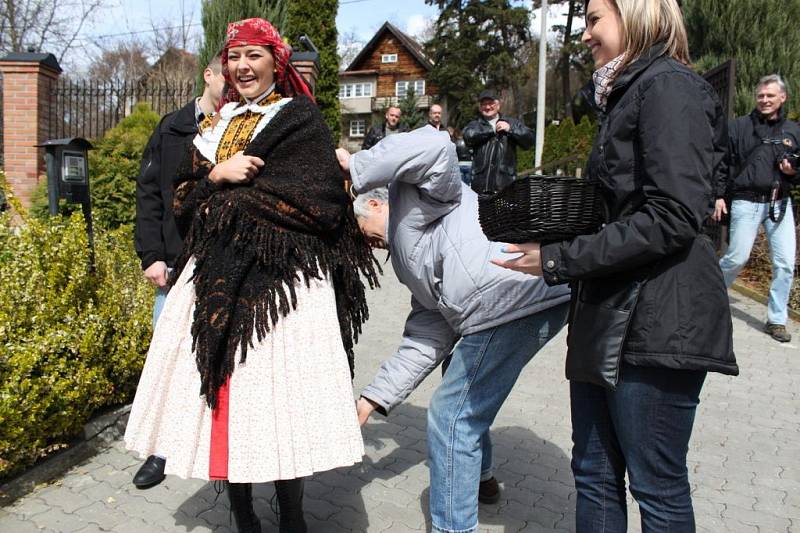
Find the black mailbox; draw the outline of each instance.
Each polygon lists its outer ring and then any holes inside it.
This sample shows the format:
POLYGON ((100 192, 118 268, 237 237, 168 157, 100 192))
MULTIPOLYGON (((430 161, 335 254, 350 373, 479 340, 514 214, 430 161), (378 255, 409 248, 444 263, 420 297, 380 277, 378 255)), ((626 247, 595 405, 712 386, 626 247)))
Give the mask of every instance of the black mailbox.
POLYGON ((36 146, 45 148, 46 152, 45 157, 47 165, 49 206, 51 214, 56 214, 58 210, 58 200, 63 199, 71 203, 79 203, 90 208, 88 150, 93 148, 90 142, 82 138, 66 138, 49 140, 42 144, 36 146))
POLYGON ((90 142, 80 137, 73 138, 53 139, 36 146, 45 148, 45 157, 47 168, 49 210, 51 215, 57 214, 59 210, 59 200, 64 199, 68 202, 81 204, 82 210, 87 226, 90 248, 90 263, 94 264, 93 236, 91 212, 91 202, 89 180, 89 173, 88 150, 93 148, 90 142))

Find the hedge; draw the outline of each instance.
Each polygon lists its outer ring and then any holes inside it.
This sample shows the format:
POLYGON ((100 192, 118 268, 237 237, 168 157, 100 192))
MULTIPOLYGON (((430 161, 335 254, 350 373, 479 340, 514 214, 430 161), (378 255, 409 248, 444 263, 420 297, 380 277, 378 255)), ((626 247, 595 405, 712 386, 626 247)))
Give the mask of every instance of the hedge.
MULTIPOLYGON (((571 118, 564 119, 558 124, 552 123, 545 128, 545 143, 542 156, 542 165, 576 154, 580 156, 575 163, 568 164, 566 169, 569 174, 574 174, 576 165, 584 166, 588 158, 594 139, 597 127, 587 116, 583 116, 579 123, 575 124, 571 118)), ((534 149, 529 150, 518 150, 518 163, 517 167, 519 172, 534 168, 534 149)))
MULTIPOLYGON (((129 401, 136 387, 150 338, 153 290, 143 278, 132 244, 130 225, 109 231, 101 229, 95 234, 96 270, 91 270, 88 261, 88 241, 82 216, 78 214, 41 220, 31 217, 5 188, 15 212, 0 215, 0 347, 0 479, 10 476, 73 439, 93 413, 104 407, 129 401)), ((4 185, 4 177, 0 171, 0 185, 4 185)))

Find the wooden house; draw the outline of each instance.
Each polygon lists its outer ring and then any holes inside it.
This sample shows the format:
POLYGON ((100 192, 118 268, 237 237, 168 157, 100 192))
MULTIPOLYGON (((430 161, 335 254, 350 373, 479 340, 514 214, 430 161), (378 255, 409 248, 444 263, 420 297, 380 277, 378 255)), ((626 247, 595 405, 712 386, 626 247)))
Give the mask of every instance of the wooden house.
POLYGON ((434 65, 425 55, 420 44, 387 21, 377 32, 345 70, 339 73, 340 92, 339 96, 342 118, 342 135, 340 145, 352 151, 358 150, 368 129, 374 124, 382 124, 385 109, 403 99, 410 87, 414 90, 419 108, 427 110, 434 101, 438 91, 433 84, 428 83, 427 77, 434 65))

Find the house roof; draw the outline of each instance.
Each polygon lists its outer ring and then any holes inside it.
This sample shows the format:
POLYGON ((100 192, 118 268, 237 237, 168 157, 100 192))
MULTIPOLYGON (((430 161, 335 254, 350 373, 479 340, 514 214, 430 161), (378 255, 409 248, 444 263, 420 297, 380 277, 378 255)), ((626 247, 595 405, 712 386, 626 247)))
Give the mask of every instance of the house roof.
POLYGON ((420 44, 412 38, 387 21, 383 25, 350 64, 344 72, 356 71, 359 64, 365 59, 371 55, 384 33, 389 32, 413 55, 422 66, 428 70, 433 69, 433 64, 425 55, 420 44))
POLYGON ((343 71, 338 74, 341 76, 356 76, 371 75, 375 75, 379 73, 379 71, 374 69, 368 70, 361 70, 343 71))

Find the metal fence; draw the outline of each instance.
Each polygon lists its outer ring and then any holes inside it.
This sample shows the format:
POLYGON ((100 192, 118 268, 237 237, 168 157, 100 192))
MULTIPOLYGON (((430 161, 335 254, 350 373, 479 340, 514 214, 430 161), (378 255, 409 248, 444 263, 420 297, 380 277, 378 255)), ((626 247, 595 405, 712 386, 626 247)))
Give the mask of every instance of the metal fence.
POLYGON ((703 76, 708 83, 715 89, 722 105, 723 110, 729 119, 734 118, 736 89, 735 85, 736 77, 736 68, 735 59, 731 59, 704 73, 703 76))
POLYGON ((176 82, 157 80, 145 82, 116 82, 106 83, 82 80, 59 79, 52 82, 49 88, 49 122, 47 130, 49 138, 82 137, 89 139, 100 138, 131 112, 135 105, 142 102, 148 103, 153 111, 161 115, 176 110, 190 100, 195 93, 195 86, 193 81, 176 82))

